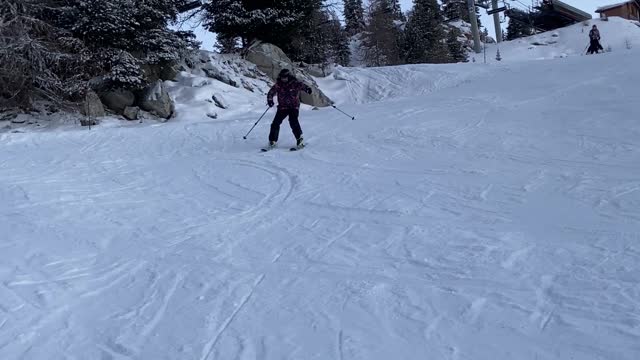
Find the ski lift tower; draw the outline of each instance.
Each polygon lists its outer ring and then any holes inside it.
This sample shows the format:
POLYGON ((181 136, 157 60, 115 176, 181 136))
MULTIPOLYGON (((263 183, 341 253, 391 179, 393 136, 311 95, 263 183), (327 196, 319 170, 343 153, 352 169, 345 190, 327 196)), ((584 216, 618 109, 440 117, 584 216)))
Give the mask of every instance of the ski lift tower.
POLYGON ((476 4, 474 0, 468 0, 468 7, 470 16, 469 16, 471 24, 471 28, 474 41, 474 49, 475 53, 481 53, 481 46, 479 30, 475 9, 476 4))
POLYGON ((502 30, 500 20, 500 12, 505 11, 506 7, 499 8, 498 5, 498 0, 492 0, 492 10, 486 12, 490 15, 493 15, 495 31, 496 35, 496 42, 501 43, 503 39, 502 38, 502 30))

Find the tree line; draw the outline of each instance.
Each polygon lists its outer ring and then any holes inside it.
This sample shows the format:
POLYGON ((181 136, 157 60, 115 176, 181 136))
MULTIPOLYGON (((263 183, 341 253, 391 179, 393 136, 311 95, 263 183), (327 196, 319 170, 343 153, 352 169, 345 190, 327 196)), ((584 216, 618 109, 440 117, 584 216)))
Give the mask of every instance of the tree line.
MULTIPOLYGON (((39 100, 62 103, 78 101, 90 90, 118 89, 138 90, 157 79, 162 68, 188 58, 199 46, 192 32, 174 30, 171 25, 178 21, 182 13, 197 1, 185 0, 1 0, 0 5, 0 110, 10 107, 30 108, 39 100)), ((467 40, 456 25, 457 21, 469 21, 471 15, 463 0, 414 0, 412 8, 407 12, 402 11, 398 0, 357 0, 292 0, 204 0, 195 13, 207 29, 217 34, 219 48, 224 51, 239 51, 258 39, 281 47, 295 61, 317 64, 336 63, 349 66, 353 50, 358 52, 366 66, 379 66, 403 64, 465 62, 468 57, 467 40)), ((513 36, 526 32, 514 28, 513 36)))
POLYGON ((174 63, 185 57, 199 47, 192 32, 170 30, 169 24, 177 20, 181 9, 190 0, 148 0, 142 1, 120 0, 1 0, 0 5, 0 110, 10 108, 32 109, 35 103, 42 100, 55 103, 77 102, 91 89, 103 89, 122 88, 134 90, 140 89, 149 83, 163 65, 174 63))
POLYGON ((468 61, 468 56, 464 46, 466 40, 461 31, 449 23, 456 20, 469 21, 469 9, 459 0, 444 0, 441 5, 435 0, 414 0, 412 9, 407 13, 403 13, 398 0, 371 0, 365 5, 363 0, 344 0, 342 10, 334 3, 321 0, 209 0, 204 7, 205 27, 218 35, 220 47, 227 52, 241 49, 256 40, 272 43, 283 49, 292 59, 309 63, 326 63, 333 62, 347 66, 354 50, 360 52, 366 66, 379 66, 418 63, 444 63, 468 61))

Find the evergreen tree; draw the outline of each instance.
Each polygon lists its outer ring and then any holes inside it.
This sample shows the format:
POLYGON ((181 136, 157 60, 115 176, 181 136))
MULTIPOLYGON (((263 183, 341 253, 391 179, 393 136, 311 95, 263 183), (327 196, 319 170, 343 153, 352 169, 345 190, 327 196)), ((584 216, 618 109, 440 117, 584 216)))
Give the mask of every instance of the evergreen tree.
POLYGON ((293 39, 293 48, 297 52, 289 54, 293 59, 313 64, 319 64, 326 66, 331 63, 338 63, 342 65, 347 65, 350 61, 349 38, 342 27, 339 17, 334 13, 324 9, 318 9, 315 13, 312 19, 312 24, 303 31, 298 38, 293 39))
POLYGON ((288 54, 296 54, 302 50, 294 48, 292 39, 299 39, 303 33, 311 31, 317 12, 322 7, 322 0, 210 0, 203 5, 205 26, 208 30, 224 37, 240 37, 244 45, 248 45, 252 40, 260 40, 275 44, 288 54))
POLYGON ((149 76, 144 70, 147 65, 163 65, 177 61, 184 57, 197 46, 192 33, 170 30, 168 26, 179 14, 179 8, 185 4, 188 0, 157 0, 141 2, 132 2, 128 0, 68 0, 69 8, 68 17, 59 19, 58 23, 73 33, 75 37, 82 39, 92 51, 90 61, 106 71, 104 77, 112 87, 139 88, 146 84, 149 76))
MULTIPOLYGON (((442 0, 442 10, 446 20, 450 21, 454 21, 459 19, 464 21, 470 24, 470 13, 467 0, 442 0)), ((478 24, 478 28, 482 26, 478 7, 475 7, 475 13, 477 18, 478 24)))
POLYGON ((468 54, 464 48, 460 40, 462 33, 458 28, 452 27, 447 35, 447 45, 449 53, 450 59, 453 62, 468 62, 468 54))
POLYGON ((392 0, 372 0, 367 17, 368 21, 363 36, 363 49, 364 59, 368 66, 375 66, 396 65, 401 63, 400 50, 398 40, 401 36, 399 28, 390 14, 392 14, 392 0))
POLYGON ((216 49, 222 53, 233 53, 237 51, 238 42, 238 38, 233 36, 227 37, 222 36, 218 35, 216 45, 215 44, 216 49))
POLYGON ((334 62, 342 66, 349 66, 351 61, 351 52, 349 44, 349 38, 347 35, 346 31, 342 30, 335 43, 334 56, 334 62))
POLYGON ((443 17, 439 6, 437 0, 414 0, 414 6, 407 22, 405 31, 406 41, 406 61, 409 63, 444 63, 450 60, 445 39, 445 33, 443 27, 443 17))
POLYGON ((330 55, 330 60, 340 65, 345 66, 349 65, 351 56, 350 49, 350 40, 346 30, 342 26, 337 14, 331 12, 331 19, 326 27, 329 35, 330 55))
POLYGON ((189 53, 196 44, 191 33, 173 31, 168 28, 169 23, 176 20, 181 7, 189 0, 151 0, 140 2, 124 0, 4 0, 0 4, 0 83, 4 85, 0 92, 0 97, 9 99, 14 103, 27 106, 35 99, 44 99, 49 101, 78 100, 88 88, 89 79, 99 78, 104 80, 101 85, 130 88, 139 88, 147 84, 155 66, 161 67, 179 60, 189 53))
POLYGON ((526 22, 528 15, 526 12, 520 10, 514 9, 509 10, 509 23, 507 29, 506 40, 512 40, 523 37, 531 35, 533 31, 532 26, 526 22))
POLYGON ((345 27, 347 34, 352 35, 359 33, 364 30, 365 24, 364 13, 364 9, 362 0, 344 0, 344 17, 346 26, 345 27))
POLYGON ((86 66, 83 57, 88 53, 82 42, 72 37, 70 32, 44 21, 45 14, 61 13, 61 4, 48 0, 3 0, 0 4, 0 111, 12 107, 30 110, 36 100, 45 100, 59 103, 68 100, 75 100, 85 92, 87 83, 86 66))
POLYGON ((307 25, 303 27, 297 35, 290 39, 291 43, 288 47, 287 55, 294 60, 301 61, 313 64, 327 64, 329 57, 331 44, 330 31, 330 19, 328 13, 318 8, 313 13, 307 25))
POLYGON ((399 0, 391 0, 391 12, 393 19, 401 23, 405 23, 406 21, 406 17, 404 13, 402 11, 399 0))

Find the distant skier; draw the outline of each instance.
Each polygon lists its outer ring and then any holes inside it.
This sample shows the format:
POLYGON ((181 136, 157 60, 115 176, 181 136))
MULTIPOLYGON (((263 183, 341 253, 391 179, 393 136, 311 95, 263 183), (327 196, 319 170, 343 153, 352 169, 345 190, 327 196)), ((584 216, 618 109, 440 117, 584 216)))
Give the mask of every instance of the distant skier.
POLYGON ((298 119, 299 115, 300 99, 299 92, 304 91, 311 95, 312 89, 308 86, 297 80, 288 69, 283 69, 279 74, 276 84, 269 90, 267 100, 268 106, 273 107, 274 103, 273 97, 277 94, 278 100, 278 110, 272 123, 269 138, 269 147, 274 148, 278 140, 280 127, 285 118, 289 117, 289 123, 297 142, 296 147, 300 148, 304 147, 303 137, 303 133, 298 119))
POLYGON ((590 44, 589 48, 587 52, 588 54, 592 54, 597 53, 601 50, 604 50, 600 43, 600 33, 596 25, 593 25, 593 26, 590 32, 589 31, 590 44))

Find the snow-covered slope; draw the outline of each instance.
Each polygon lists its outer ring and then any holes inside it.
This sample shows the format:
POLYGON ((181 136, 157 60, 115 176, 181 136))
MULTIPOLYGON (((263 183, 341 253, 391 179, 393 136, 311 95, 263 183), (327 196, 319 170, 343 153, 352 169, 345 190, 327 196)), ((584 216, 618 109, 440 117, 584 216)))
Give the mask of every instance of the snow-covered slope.
MULTIPOLYGON (((588 33, 593 25, 597 25, 601 33, 603 47, 614 52, 624 52, 628 51, 627 47, 635 48, 640 47, 640 28, 637 22, 627 20, 617 17, 612 17, 607 21, 596 19, 555 30, 499 44, 487 44, 487 62, 497 63, 496 52, 499 47, 503 62, 517 62, 531 60, 547 59, 585 55, 589 43, 588 33)), ((484 62, 483 54, 473 54, 477 62, 484 62)))
MULTIPOLYGON (((257 149, 266 142, 268 120, 261 123, 248 141, 241 138, 261 113, 262 104, 242 115, 206 121, 197 116, 152 126, 0 135, 0 359, 151 359, 158 360, 401 359, 636 360, 640 350, 640 124, 637 114, 640 53, 633 51, 593 56, 491 66, 457 65, 408 69, 414 76, 456 86, 421 86, 419 81, 406 81, 401 69, 396 80, 405 91, 364 104, 344 103, 340 109, 358 116, 354 122, 333 109, 301 112, 308 148, 295 154, 286 150, 294 141, 284 124, 280 149, 262 155, 257 149)), ((376 78, 379 70, 361 71, 362 77, 376 78)))
POLYGON ((325 78, 316 78, 324 93, 328 95, 336 104, 354 103, 361 104, 430 94, 444 89, 453 88, 493 70, 483 66, 460 66, 460 64, 448 65, 422 65, 410 65, 370 68, 348 67, 337 67, 332 74, 325 78))

